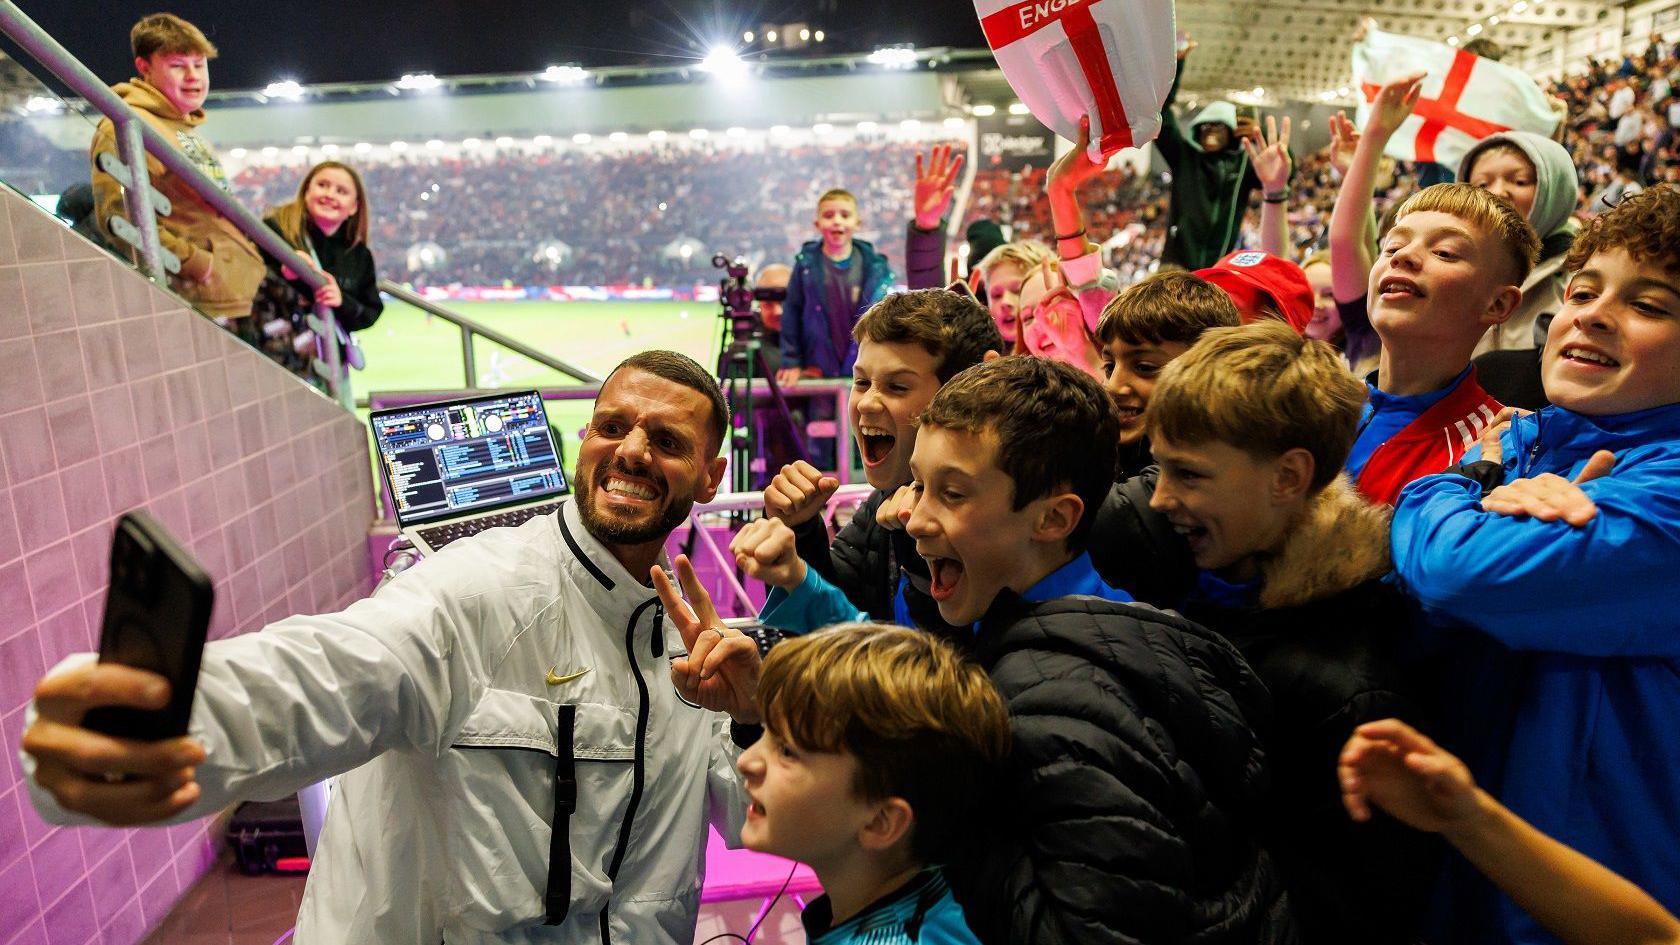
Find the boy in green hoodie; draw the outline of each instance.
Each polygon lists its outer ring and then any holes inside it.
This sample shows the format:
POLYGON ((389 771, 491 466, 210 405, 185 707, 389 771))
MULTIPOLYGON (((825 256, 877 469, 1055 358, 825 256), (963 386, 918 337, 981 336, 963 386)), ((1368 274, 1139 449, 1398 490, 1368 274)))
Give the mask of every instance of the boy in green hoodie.
POLYGON ((1161 112, 1162 126, 1154 144, 1171 169, 1171 198, 1167 236, 1160 262, 1194 270, 1209 268, 1237 245, 1243 213, 1253 190, 1259 183, 1238 139, 1241 132, 1235 105, 1223 101, 1211 103, 1192 120, 1187 136, 1172 112, 1186 57, 1197 45, 1190 41, 1178 53, 1178 73, 1161 112))
MULTIPOLYGON (((172 14, 162 13, 144 17, 131 29, 131 45, 138 77, 112 87, 119 97, 224 190, 227 177, 213 149, 195 130, 207 117, 202 107, 210 87, 208 60, 218 55, 214 46, 196 26, 172 14)), ((228 320, 249 316, 252 300, 266 269, 254 244, 183 181, 148 154, 147 163, 151 183, 172 205, 171 213, 158 219, 161 244, 180 260, 180 272, 171 280, 173 289, 207 316, 228 320)), ((96 224, 112 245, 123 245, 111 232, 111 217, 125 214, 122 185, 98 166, 99 154, 118 151, 116 129, 109 118, 100 121, 90 148, 96 224)))

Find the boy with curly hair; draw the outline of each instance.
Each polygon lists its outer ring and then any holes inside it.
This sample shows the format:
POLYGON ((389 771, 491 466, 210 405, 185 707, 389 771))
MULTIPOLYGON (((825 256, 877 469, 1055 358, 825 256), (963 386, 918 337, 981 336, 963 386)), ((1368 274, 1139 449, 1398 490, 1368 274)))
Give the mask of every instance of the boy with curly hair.
MULTIPOLYGON (((1459 468, 1413 482, 1398 498, 1392 528, 1392 554, 1400 581, 1437 620, 1466 628, 1448 663, 1461 678, 1443 689, 1452 704, 1443 717, 1467 720, 1455 746, 1492 794, 1531 824, 1626 876, 1671 910, 1680 909, 1680 706, 1680 613, 1672 590, 1680 565, 1680 319, 1680 190, 1665 185, 1636 196, 1591 223, 1576 241, 1565 265, 1571 274, 1562 309, 1551 324, 1541 363, 1550 408, 1497 423, 1459 468)), ((1466 872, 1447 906, 1454 934, 1440 941, 1549 942, 1527 914, 1466 872)))

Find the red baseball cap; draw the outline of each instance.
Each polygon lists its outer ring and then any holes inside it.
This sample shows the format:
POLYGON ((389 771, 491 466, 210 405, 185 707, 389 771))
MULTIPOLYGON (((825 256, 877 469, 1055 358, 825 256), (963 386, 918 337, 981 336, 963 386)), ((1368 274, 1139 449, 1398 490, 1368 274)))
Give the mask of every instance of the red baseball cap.
POLYGON ((1210 268, 1198 270, 1194 274, 1219 287, 1231 298, 1239 312, 1241 323, 1247 324, 1268 316, 1267 308, 1274 309, 1297 333, 1302 332, 1314 314, 1315 296, 1302 268, 1292 261, 1258 251, 1237 251, 1227 255, 1210 268))

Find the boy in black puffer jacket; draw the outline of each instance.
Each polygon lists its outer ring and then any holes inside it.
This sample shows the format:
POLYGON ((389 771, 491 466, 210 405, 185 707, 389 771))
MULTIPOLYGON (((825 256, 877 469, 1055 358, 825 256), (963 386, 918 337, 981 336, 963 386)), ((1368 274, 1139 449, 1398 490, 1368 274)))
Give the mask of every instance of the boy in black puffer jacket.
POLYGON ((1413 684, 1400 667, 1399 648, 1412 632, 1414 610, 1399 591, 1381 579, 1390 571, 1387 510, 1365 502, 1339 473, 1355 436, 1365 392, 1328 345, 1304 339, 1283 323, 1267 321, 1240 328, 1213 329, 1165 370, 1145 412, 1146 428, 1161 472, 1150 505, 1185 536, 1200 574, 1178 611, 1224 636, 1240 650, 1273 696, 1275 723, 1266 744, 1274 778, 1264 839, 1285 878, 1305 943, 1407 943, 1416 941, 1441 852, 1437 840, 1384 817, 1358 825, 1343 812, 1335 768, 1342 747, 1360 724, 1396 716, 1420 725, 1413 684))
POLYGON ((912 461, 914 502, 906 529, 930 569, 930 591, 944 620, 986 669, 1009 705, 1014 748, 988 823, 976 825, 974 849, 947 871, 972 928, 987 945, 1015 942, 1275 943, 1297 940, 1281 880, 1257 839, 1264 813, 1268 764, 1260 734, 1270 710, 1265 689, 1237 651, 1217 635, 1175 616, 1094 596, 1100 584, 1084 549, 1089 516, 1110 487, 1119 431, 1112 403, 1095 381, 1070 365, 1013 356, 985 363, 951 379, 923 414, 912 461))

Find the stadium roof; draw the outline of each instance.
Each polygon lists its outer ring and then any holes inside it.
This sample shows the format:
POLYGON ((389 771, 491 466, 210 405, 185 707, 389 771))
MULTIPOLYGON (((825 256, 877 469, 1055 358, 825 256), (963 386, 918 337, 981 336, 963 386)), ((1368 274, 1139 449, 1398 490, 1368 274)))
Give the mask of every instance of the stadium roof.
MULTIPOLYGON (((561 2, 534 6, 526 0, 431 0, 425 3, 384 2, 349 6, 327 0, 303 0, 243 7, 235 13, 223 0, 175 0, 166 7, 202 25, 222 50, 212 71, 218 90, 260 90, 283 79, 303 84, 311 96, 352 97, 386 90, 403 76, 436 75, 457 92, 505 90, 515 83, 531 83, 551 66, 583 66, 596 84, 639 84, 688 80, 712 48, 727 46, 769 76, 816 75, 868 69, 868 56, 883 47, 908 43, 923 52, 915 65, 968 72, 962 83, 970 102, 1003 103, 1013 98, 999 72, 985 69, 988 57, 971 0, 909 4, 896 0, 653 0, 641 4, 561 2)), ((1539 72, 1564 64, 1564 33, 1627 17, 1631 4, 1590 0, 1177 0, 1178 24, 1200 44, 1184 75, 1185 97, 1226 96, 1266 103, 1347 101, 1350 49, 1360 22, 1372 16, 1387 30, 1460 43, 1478 35, 1516 53, 1507 60, 1539 72)), ((100 17, 88 17, 78 4, 31 0, 28 12, 103 77, 114 82, 129 76, 125 23, 160 6, 155 0, 103 0, 100 17)))

